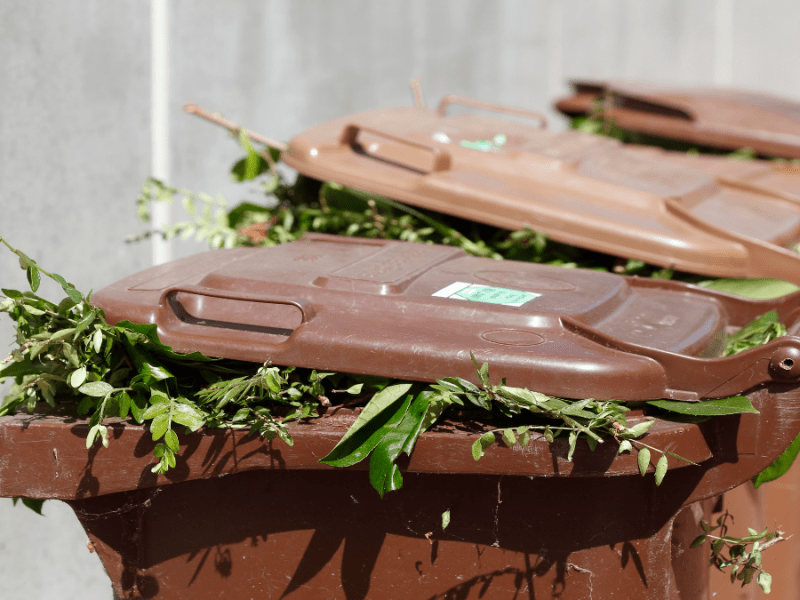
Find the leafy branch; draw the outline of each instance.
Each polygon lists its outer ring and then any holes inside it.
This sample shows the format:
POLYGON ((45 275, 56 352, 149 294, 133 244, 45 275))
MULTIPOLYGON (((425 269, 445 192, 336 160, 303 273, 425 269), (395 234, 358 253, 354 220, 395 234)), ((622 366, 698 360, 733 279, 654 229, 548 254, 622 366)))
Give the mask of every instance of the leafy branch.
POLYGON ((19 263, 21 268, 26 271, 27 278, 32 291, 36 292, 39 288, 41 277, 41 273, 59 283, 69 299, 76 303, 81 302, 82 298, 81 293, 76 290, 74 285, 68 282, 61 276, 44 270, 32 259, 22 252, 10 246, 4 238, 0 235, 0 241, 10 250, 19 257, 19 263))
POLYGON ((704 520, 700 522, 704 533, 697 537, 689 547, 694 548, 703 545, 706 541, 710 541, 711 551, 710 563, 721 571, 731 568, 730 574, 731 582, 741 581, 743 586, 752 582, 755 578, 766 595, 771 592, 772 576, 762 569, 762 553, 770 547, 789 538, 785 537, 785 533, 777 529, 773 533, 767 528, 760 532, 748 527, 749 536, 735 537, 727 535, 727 520, 731 517, 727 511, 716 520, 716 526, 712 526, 704 520), (719 529, 719 535, 711 534, 719 529))

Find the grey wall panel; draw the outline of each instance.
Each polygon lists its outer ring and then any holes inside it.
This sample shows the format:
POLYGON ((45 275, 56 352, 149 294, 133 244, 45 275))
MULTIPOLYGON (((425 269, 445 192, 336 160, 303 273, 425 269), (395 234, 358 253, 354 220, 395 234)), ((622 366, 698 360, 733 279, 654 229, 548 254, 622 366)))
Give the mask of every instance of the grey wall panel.
POLYGON ((570 0, 565 4, 564 51, 564 72, 566 77, 594 79, 621 78, 670 83, 710 83, 713 77, 714 57, 713 24, 714 20, 714 3, 688 0, 652 0, 645 3, 634 0, 589 3, 581 0, 570 0))
POLYGON ((42 517, 21 505, 13 506, 11 499, 0 499, 0 556, 3 564, 0 568, 0 598, 11 600, 111 600, 113 593, 109 580, 96 553, 90 553, 86 544, 87 536, 72 510, 66 504, 56 501, 45 502, 42 517))
MULTIPOLYGON (((149 169, 149 7, 140 0, 117 1, 87 0, 80 2, 0 2, 0 234, 41 263, 44 268, 61 274, 87 292, 149 265, 149 246, 126 246, 123 237, 140 229, 135 221, 134 200, 149 169)), ((81 599, 111 598, 108 581, 96 556, 89 555, 80 526, 68 507, 54 502, 46 506, 46 519, 3 499, 0 514, 0 598, 53 599, 81 599)), ((0 287, 23 288, 27 283, 12 254, 0 247, 0 287)), ((0 315, 0 359, 10 350, 11 329, 4 315, 0 315)), ((44 294, 52 297, 59 294, 55 286, 43 286, 44 294)))
POLYGON ((800 2, 761 3, 745 0, 738 0, 733 3, 733 85, 767 92, 798 100, 800 99, 800 16, 800 2))
MULTIPOLYGON (((135 229, 133 201, 149 169, 149 32, 149 12, 137 1, 110 3, 99 1, 77 3, 20 2, 0 5, 0 142, 0 193, 3 235, 49 269, 59 272, 84 290, 103 285, 146 265, 149 259, 147 247, 124 245, 124 236, 135 229)), ((6 277, 14 262, 8 253, 1 252, 0 272, 6 277)))

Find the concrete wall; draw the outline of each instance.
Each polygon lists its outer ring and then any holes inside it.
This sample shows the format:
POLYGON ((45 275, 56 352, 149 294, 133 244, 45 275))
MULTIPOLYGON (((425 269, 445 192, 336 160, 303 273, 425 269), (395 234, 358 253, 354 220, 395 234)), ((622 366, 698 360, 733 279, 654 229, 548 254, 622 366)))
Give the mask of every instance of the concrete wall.
MULTIPOLYGON (((96 289, 151 263, 149 245, 125 245, 123 237, 144 228, 135 221, 134 201, 143 180, 150 174, 153 145, 167 138, 166 173, 171 184, 238 199, 248 191, 229 182, 227 169, 240 154, 238 146, 219 129, 180 112, 189 100, 279 140, 328 118, 363 109, 409 103, 408 80, 420 76, 429 104, 449 92, 546 111, 557 128, 564 122, 549 109, 552 100, 567 91, 566 80, 573 77, 623 77, 675 83, 734 84, 800 99, 800 80, 796 75, 800 57, 800 3, 784 0, 767 4, 751 0, 612 0, 597 2, 586 0, 381 0, 266 0, 170 0, 168 29, 161 40, 169 45, 168 120, 151 132, 151 4, 143 0, 56 2, 4 0, 0 10, 0 234, 51 270, 61 273, 83 290, 96 289)), ((46 520, 2 500, 0 518, 0 598, 109 598, 108 585, 97 559, 85 550, 83 535, 67 509, 54 503, 46 507, 46 520)), ((0 286, 20 288, 26 283, 11 254, 0 248, 0 286)), ((181 243, 172 247, 174 257, 199 250, 196 245, 181 243)), ((3 321, 0 336, 9 341, 10 327, 3 321)), ((1 354, 11 347, 2 341, 1 354)))

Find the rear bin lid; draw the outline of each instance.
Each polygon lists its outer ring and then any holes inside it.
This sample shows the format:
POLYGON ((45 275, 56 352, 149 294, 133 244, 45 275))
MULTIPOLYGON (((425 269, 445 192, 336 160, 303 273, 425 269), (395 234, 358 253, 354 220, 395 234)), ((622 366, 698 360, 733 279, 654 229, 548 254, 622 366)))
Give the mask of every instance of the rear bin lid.
POLYGON ((800 103, 767 94, 721 88, 681 88, 635 82, 618 82, 573 81, 574 95, 557 101, 556 108, 567 115, 598 114, 611 118, 623 129, 699 144, 733 150, 747 146, 764 155, 800 159, 800 103))
POLYGON ((479 362, 489 362, 494 378, 506 377, 508 384, 563 397, 632 400, 667 398, 686 400, 733 395, 768 381, 795 381, 800 375, 800 338, 790 335, 731 357, 719 357, 727 333, 774 307, 790 326, 794 323, 800 292, 775 301, 752 301, 676 282, 626 277, 602 272, 469 257, 460 248, 310 234, 299 241, 268 248, 213 251, 152 268, 118 282, 92 295, 111 324, 123 320, 157 324, 161 340, 181 352, 199 351, 217 357, 425 381, 451 376, 475 379, 470 351, 479 362))
POLYGON ((330 121, 294 137, 283 157, 286 163, 312 178, 331 180, 429 209, 509 229, 531 228, 545 233, 559 241, 615 255, 635 258, 654 264, 717 277, 772 277, 800 284, 800 255, 789 249, 800 243, 800 205, 796 198, 773 193, 769 186, 742 186, 697 167, 624 147, 619 141, 573 131, 555 133, 542 130, 544 120, 531 112, 446 96, 437 111, 413 107, 373 110, 330 121), (529 118, 527 123, 475 113, 447 115, 453 103, 503 113, 515 112, 529 118))

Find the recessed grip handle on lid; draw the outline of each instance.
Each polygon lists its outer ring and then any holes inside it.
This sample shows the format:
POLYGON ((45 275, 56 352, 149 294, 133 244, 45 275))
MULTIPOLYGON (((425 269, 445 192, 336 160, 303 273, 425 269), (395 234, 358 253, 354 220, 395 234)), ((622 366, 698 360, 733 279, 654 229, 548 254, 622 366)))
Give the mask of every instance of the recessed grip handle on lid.
MULTIPOLYGON (((449 170, 451 163, 451 158, 449 153, 446 149, 403 136, 398 135, 375 128, 356 124, 349 124, 343 130, 340 139, 340 144, 345 146, 354 147, 360 132, 367 132, 410 147, 430 153, 433 157, 433 164, 430 172, 444 171, 449 170)), ((367 155, 377 159, 380 157, 371 156, 368 152, 367 155)), ((399 163, 395 163, 401 166, 406 166, 399 163)))
POLYGON ((315 313, 312 306, 304 301, 288 299, 284 297, 277 297, 261 295, 243 294, 239 294, 223 290, 219 290, 198 286, 189 285, 181 286, 171 287, 162 294, 159 304, 162 307, 167 305, 168 297, 175 295, 180 292, 198 295, 231 300, 263 303, 268 304, 278 304, 291 305, 297 307, 300 311, 302 315, 302 323, 308 322, 315 313))
POLYGON ((505 114, 519 116, 539 121, 539 125, 541 129, 547 129, 547 120, 545 116, 537 112, 522 108, 506 106, 454 95, 447 95, 441 100, 438 111, 441 116, 445 116, 448 107, 453 104, 456 104, 472 108, 505 114))
MULTIPOLYGON (((156 319, 159 326, 171 331, 172 335, 206 337, 207 333, 199 332, 213 328, 217 328, 263 334, 269 334, 290 337, 298 326, 308 322, 315 314, 313 307, 306 302, 284 298, 259 295, 237 294, 222 290, 215 290, 199 286, 182 286, 171 288, 162 294, 156 319), (257 322, 245 320, 241 323, 236 317, 236 307, 230 307, 230 315, 192 315, 177 297, 180 292, 198 297, 206 297, 239 302, 289 306, 299 313, 294 313, 299 319, 280 317, 275 321, 275 315, 260 315, 257 322), (177 330, 169 325, 177 320, 185 327, 196 330, 198 334, 190 333, 185 330, 177 330)), ((274 344, 254 342, 260 346, 274 347, 274 344)), ((234 336, 229 342, 236 342, 234 336)))

